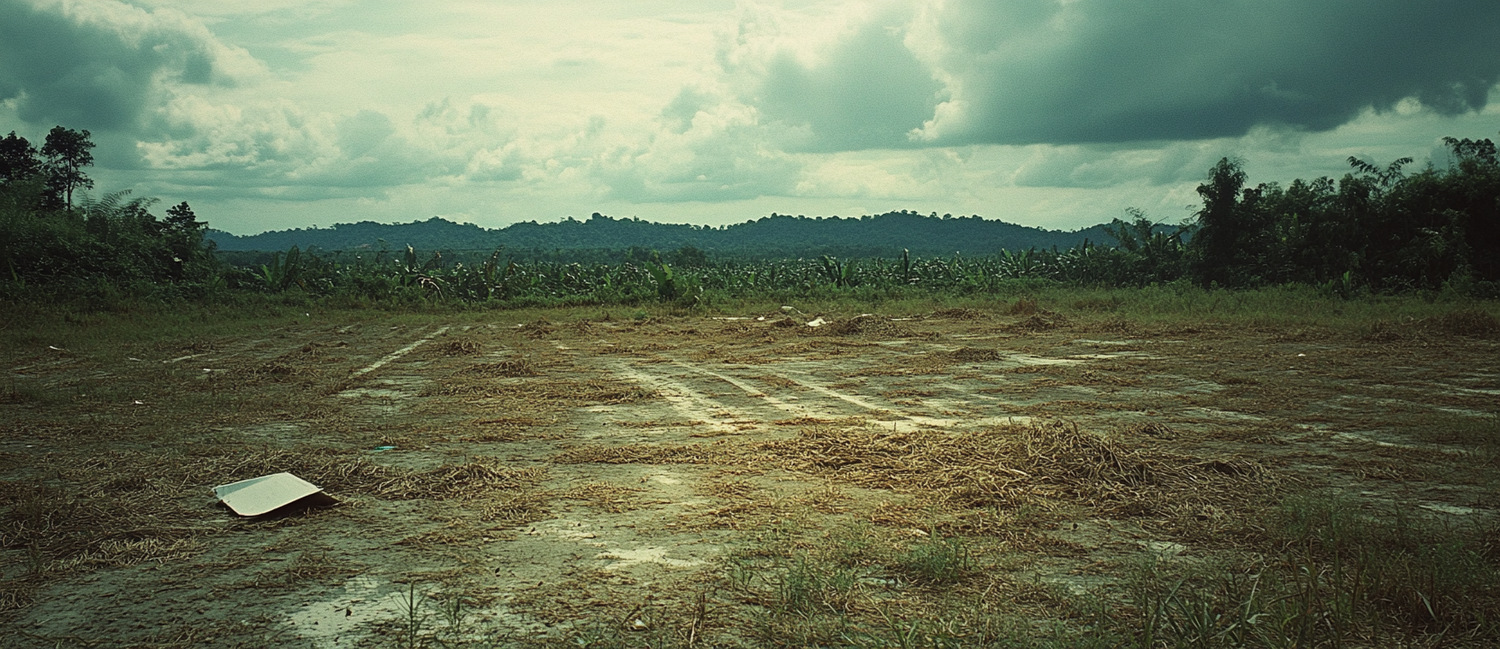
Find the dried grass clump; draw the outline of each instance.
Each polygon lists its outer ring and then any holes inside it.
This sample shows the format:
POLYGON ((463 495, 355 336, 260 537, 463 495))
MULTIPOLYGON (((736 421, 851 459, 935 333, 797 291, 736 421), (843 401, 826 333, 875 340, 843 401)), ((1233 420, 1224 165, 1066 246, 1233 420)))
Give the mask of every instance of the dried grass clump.
POLYGON ((1008 326, 1008 330, 1020 332, 1030 332, 1052 330, 1067 326, 1071 324, 1070 320, 1061 314, 1047 311, 1042 311, 1033 314, 1026 318, 1008 326))
POLYGON ((1407 335, 1399 331, 1397 326, 1385 320, 1379 320, 1372 324, 1370 330, 1360 337, 1361 342, 1384 343, 1398 342, 1407 339, 1407 335))
POLYGON ((320 375, 321 371, 315 366, 277 361, 273 361, 249 368, 238 368, 233 371, 236 380, 257 383, 262 381, 285 382, 300 378, 314 378, 320 375))
POLYGON ((954 361, 962 363, 971 362, 982 362, 997 361, 1003 359, 1004 355, 996 349, 985 349, 969 347, 964 347, 946 354, 954 361))
POLYGON ((1120 441, 1087 433, 1068 423, 1035 423, 995 427, 962 434, 922 430, 898 433, 819 427, 804 429, 796 439, 765 442, 755 446, 766 462, 832 477, 866 487, 932 495, 945 502, 970 507, 1035 505, 1048 510, 1061 502, 1086 505, 1114 515, 1139 515, 1157 511, 1170 501, 1237 500, 1248 495, 1270 475, 1258 465, 1241 459, 1206 460, 1129 447, 1120 441))
POLYGON ((844 336, 877 336, 885 338, 907 338, 918 337, 918 334, 907 327, 884 318, 871 315, 860 315, 849 319, 837 320, 818 329, 829 335, 844 336))
POLYGON ((523 335, 533 339, 541 339, 551 334, 556 330, 553 324, 545 319, 540 319, 520 326, 520 330, 523 335))
POLYGON ((461 370, 456 374, 491 378, 536 376, 540 374, 538 367, 530 358, 515 358, 495 362, 481 363, 467 367, 461 370))
POLYGON ((722 443, 712 444, 662 445, 643 444, 620 446, 589 445, 570 449, 550 458, 550 462, 562 464, 709 464, 737 462, 736 454, 722 443))
POLYGON ((1488 313, 1472 309, 1466 309, 1428 318, 1423 321, 1424 329, 1446 334, 1481 338, 1490 337, 1500 334, 1500 321, 1488 313))
POLYGON ((557 438, 556 434, 535 431, 539 428, 547 426, 553 421, 529 417, 503 417, 469 421, 462 427, 455 430, 458 441, 477 443, 512 442, 533 439, 557 438))
POLYGON ((1500 336, 1500 320, 1486 312, 1473 309, 1465 309, 1440 315, 1417 319, 1407 319, 1396 322, 1381 320, 1374 322, 1366 333, 1360 337, 1361 342, 1384 343, 1396 343, 1401 342, 1426 345, 1443 336, 1462 336, 1474 338, 1490 338, 1500 336))
POLYGON ((424 390, 424 395, 457 397, 472 401, 493 401, 498 409, 531 412, 548 412, 584 405, 604 404, 609 405, 635 402, 655 398, 657 393, 632 383, 609 379, 571 380, 536 380, 516 382, 503 382, 482 378, 452 377, 424 390))
POLYGON ((435 347, 438 354, 442 356, 451 357, 476 355, 482 352, 483 347, 482 344, 475 340, 467 338, 452 338, 444 341, 435 347))
POLYGON ((472 499, 486 497, 497 491, 523 491, 533 486, 545 477, 546 471, 541 467, 512 468, 493 458, 485 458, 461 465, 445 465, 425 472, 403 472, 380 483, 374 491, 378 495, 399 500, 414 499, 446 499, 451 498, 472 499))
POLYGON ((583 503, 588 506, 613 513, 620 513, 640 508, 642 504, 639 495, 643 489, 599 481, 591 481, 572 488, 561 494, 561 498, 583 503))

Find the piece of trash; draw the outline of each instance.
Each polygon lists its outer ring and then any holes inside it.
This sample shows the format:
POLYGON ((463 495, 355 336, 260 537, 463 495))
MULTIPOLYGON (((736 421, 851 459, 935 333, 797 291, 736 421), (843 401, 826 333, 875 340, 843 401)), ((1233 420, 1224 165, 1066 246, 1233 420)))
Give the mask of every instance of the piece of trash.
POLYGON ((632 624, 632 628, 639 630, 647 628, 648 624, 644 620, 640 619, 635 619, 632 624))
POLYGON ((239 515, 249 517, 258 516, 294 505, 309 507, 321 507, 336 504, 337 500, 325 493, 318 487, 289 473, 282 472, 214 487, 215 494, 226 506, 239 515))
POLYGON ((139 400, 134 400, 132 405, 145 405, 143 401, 139 400))
POLYGON ((55 351, 64 352, 68 351, 66 349, 55 346, 49 345, 48 349, 55 351))
POLYGON ((820 317, 806 323, 806 326, 811 327, 819 327, 825 325, 826 321, 821 317, 820 317))
POLYGON ((142 362, 142 359, 133 357, 128 357, 127 360, 134 362, 142 362))
POLYGON ((375 452, 381 452, 396 449, 398 447, 391 445, 385 445, 383 446, 379 446, 372 449, 375 452))

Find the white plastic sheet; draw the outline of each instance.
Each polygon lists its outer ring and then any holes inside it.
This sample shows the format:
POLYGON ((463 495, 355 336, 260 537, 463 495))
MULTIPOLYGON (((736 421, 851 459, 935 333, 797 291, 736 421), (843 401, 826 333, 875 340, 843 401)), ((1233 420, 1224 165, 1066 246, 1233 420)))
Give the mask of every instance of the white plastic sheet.
POLYGON ((289 473, 277 473, 215 487, 214 491, 217 497, 234 512, 242 516, 260 516, 296 504, 307 506, 326 506, 337 502, 318 487, 289 473))

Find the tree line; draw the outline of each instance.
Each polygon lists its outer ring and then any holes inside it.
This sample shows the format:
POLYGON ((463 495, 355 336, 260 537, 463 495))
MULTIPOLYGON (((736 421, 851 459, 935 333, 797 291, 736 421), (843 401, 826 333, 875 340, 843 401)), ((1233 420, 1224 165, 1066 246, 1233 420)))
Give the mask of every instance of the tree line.
POLYGON ((131 197, 128 190, 109 193, 97 198, 80 193, 95 186, 83 169, 93 164, 91 132, 57 126, 48 133, 40 149, 13 131, 0 140, 0 267, 0 296, 11 298, 47 298, 76 296, 117 299, 150 296, 171 299, 199 297, 224 284, 223 269, 204 239, 205 226, 185 201, 166 209, 161 217, 150 211, 159 201, 149 197, 131 197))
POLYGON ((856 217, 813 217, 775 214, 755 220, 721 226, 658 223, 634 218, 618 218, 596 213, 584 220, 569 218, 552 223, 523 222, 496 229, 456 223, 437 217, 405 224, 383 224, 367 221, 316 228, 300 228, 241 236, 215 231, 207 233, 221 251, 283 251, 291 248, 354 251, 406 246, 432 250, 492 250, 502 247, 519 258, 531 260, 555 257, 560 250, 575 260, 598 258, 585 251, 619 251, 634 248, 665 250, 692 247, 723 257, 767 259, 827 254, 848 257, 891 257, 906 250, 919 255, 990 255, 1003 249, 1070 248, 1088 240, 1106 239, 1102 225, 1074 232, 1055 231, 978 218, 930 215, 904 210, 856 217))
POLYGON ((1238 287, 1291 283, 1335 285, 1349 291, 1360 288, 1386 293, 1451 285, 1495 295, 1500 272, 1500 162, 1492 140, 1444 139, 1452 161, 1444 168, 1433 166, 1408 174, 1412 158, 1401 158, 1383 166, 1350 157, 1351 172, 1339 179, 1295 180, 1286 186, 1264 183, 1251 187, 1240 163, 1224 158, 1211 169, 1208 180, 1197 188, 1204 203, 1192 224, 1193 244, 1186 272, 1200 285, 1238 287))
MULTIPOLYGON (((333 253, 291 245, 282 252, 217 254, 205 227, 185 201, 154 215, 156 200, 119 191, 95 198, 83 191, 94 185, 82 170, 92 163, 90 133, 58 126, 39 149, 13 132, 0 142, 0 296, 194 299, 243 292, 345 296, 365 302, 444 301, 492 303, 607 303, 664 300, 687 304, 716 296, 794 295, 811 291, 932 291, 970 294, 1002 291, 1014 279, 1096 286, 1196 285, 1212 289, 1304 284, 1338 295, 1446 290, 1477 297, 1500 298, 1500 164, 1493 141, 1445 138, 1451 161, 1410 172, 1410 157, 1379 165, 1351 157, 1344 177, 1251 185, 1240 161, 1221 158, 1197 189, 1203 205, 1180 225, 1161 225, 1139 210, 1072 236, 1092 235, 1068 245, 1004 247, 1009 227, 1048 233, 996 221, 902 212, 848 219, 777 215, 721 228, 661 224, 602 216, 551 224, 521 223, 506 229, 590 248, 504 247, 464 251, 381 241, 333 253), (933 255, 956 232, 979 247, 933 255), (728 251, 706 245, 731 232, 742 247, 728 251), (647 233, 661 246, 623 245, 647 233)), ((432 218, 417 231, 447 235, 496 232, 432 218)), ((333 228, 363 238, 400 227, 366 222, 333 228)))

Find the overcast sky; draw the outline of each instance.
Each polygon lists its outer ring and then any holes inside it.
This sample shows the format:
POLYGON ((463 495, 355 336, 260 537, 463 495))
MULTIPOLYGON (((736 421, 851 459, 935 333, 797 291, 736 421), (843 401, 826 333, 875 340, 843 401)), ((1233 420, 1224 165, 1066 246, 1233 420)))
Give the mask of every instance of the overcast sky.
POLYGON ((173 204, 185 200, 214 227, 238 233, 359 221, 406 222, 437 216, 487 227, 600 213, 658 221, 726 224, 778 213, 854 216, 900 209, 969 215, 1064 230, 1107 221, 1134 206, 1167 223, 1185 219, 1198 201, 1194 189, 1221 156, 1242 157, 1253 183, 1345 174, 1351 154, 1381 164, 1402 156, 1441 161, 1441 137, 1495 138, 1500 130, 1500 4, 1495 0, 937 0, 740 2, 704 0, 314 0, 0 0, 0 135, 13 130, 38 144, 54 124, 92 131, 97 192, 126 189, 173 204))

